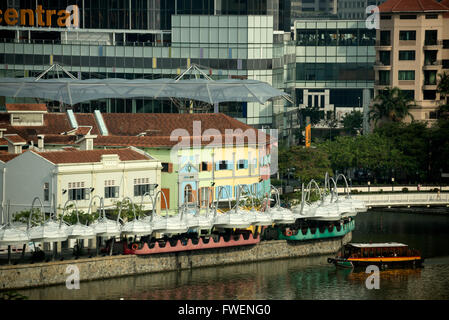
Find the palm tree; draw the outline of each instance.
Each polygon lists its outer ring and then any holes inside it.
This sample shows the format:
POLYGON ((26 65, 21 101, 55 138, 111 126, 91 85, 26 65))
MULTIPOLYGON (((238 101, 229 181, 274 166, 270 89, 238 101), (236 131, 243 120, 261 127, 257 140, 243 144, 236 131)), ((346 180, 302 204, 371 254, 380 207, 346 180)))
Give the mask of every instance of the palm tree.
POLYGON ((439 84, 438 82, 437 90, 440 94, 442 99, 445 100, 445 104, 449 104, 449 74, 448 74, 445 72, 441 74, 439 74, 439 84), (448 98, 447 100, 445 99, 448 98))
POLYGON ((401 89, 395 87, 393 88, 386 88, 375 98, 373 108, 370 112, 370 118, 375 121, 376 126, 378 121, 384 119, 388 119, 394 122, 400 122, 408 116, 414 121, 413 115, 409 112, 410 108, 416 106, 415 101, 405 94, 401 89))

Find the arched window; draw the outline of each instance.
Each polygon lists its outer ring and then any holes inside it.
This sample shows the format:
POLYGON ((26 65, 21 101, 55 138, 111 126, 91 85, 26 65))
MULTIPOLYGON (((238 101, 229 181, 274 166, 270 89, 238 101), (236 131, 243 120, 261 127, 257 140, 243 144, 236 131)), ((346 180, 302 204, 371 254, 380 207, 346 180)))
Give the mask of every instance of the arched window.
POLYGON ((187 203, 193 203, 193 192, 192 187, 189 183, 188 185, 186 185, 184 192, 184 201, 187 203))

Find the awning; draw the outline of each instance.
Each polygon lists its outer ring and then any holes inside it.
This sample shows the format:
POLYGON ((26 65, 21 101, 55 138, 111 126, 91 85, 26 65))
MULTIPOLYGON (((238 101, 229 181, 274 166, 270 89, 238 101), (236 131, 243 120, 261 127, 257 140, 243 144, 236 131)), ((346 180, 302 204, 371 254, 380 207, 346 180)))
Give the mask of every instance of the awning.
POLYGON ((193 100, 205 102, 213 105, 224 102, 257 102, 263 104, 272 99, 279 98, 284 98, 291 102, 290 96, 284 92, 275 88, 264 82, 253 80, 228 79, 222 80, 193 79, 189 80, 160 79, 152 80, 102 79, 79 80, 66 78, 60 79, 37 80, 33 78, 0 78, 0 96, 16 98, 38 98, 62 102, 69 105, 73 105, 83 102, 108 98, 152 98, 156 99, 165 98, 171 98, 193 100))

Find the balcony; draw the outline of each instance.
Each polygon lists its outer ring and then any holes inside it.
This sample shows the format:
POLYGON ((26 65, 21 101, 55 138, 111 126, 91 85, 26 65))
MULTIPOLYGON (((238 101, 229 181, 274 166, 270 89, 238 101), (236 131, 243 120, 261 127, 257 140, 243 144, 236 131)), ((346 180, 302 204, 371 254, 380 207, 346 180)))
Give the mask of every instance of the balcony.
POLYGON ((390 86, 390 81, 388 80, 376 80, 375 82, 375 86, 380 86, 384 87, 386 86, 390 86))
POLYGON ((399 46, 416 46, 416 40, 399 40, 399 46))
POLYGON ((415 80, 399 80, 398 83, 399 86, 414 86, 415 84, 415 80))
POLYGON ((375 49, 378 50, 391 50, 392 48, 391 40, 389 39, 385 40, 377 40, 375 44, 375 49))
POLYGON ((374 68, 377 70, 391 70, 391 63, 388 61, 376 60, 375 65, 374 63, 374 68))
POLYGON ((443 41, 442 40, 430 39, 426 39, 424 42, 424 44, 423 49, 425 50, 438 49, 442 49, 443 45, 443 41))
POLYGON ((425 60, 424 63, 423 70, 438 70, 442 68, 442 60, 425 60))

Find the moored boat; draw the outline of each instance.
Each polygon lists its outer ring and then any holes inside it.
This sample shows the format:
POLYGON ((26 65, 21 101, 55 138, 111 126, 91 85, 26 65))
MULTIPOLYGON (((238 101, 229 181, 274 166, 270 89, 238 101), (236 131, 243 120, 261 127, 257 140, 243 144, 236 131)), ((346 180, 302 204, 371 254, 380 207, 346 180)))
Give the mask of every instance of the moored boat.
POLYGON ((418 250, 411 249, 408 245, 400 243, 350 243, 345 245, 336 258, 329 258, 327 262, 335 264, 338 267, 349 268, 366 267, 371 265, 375 265, 383 269, 399 267, 421 267, 424 260, 418 250))

